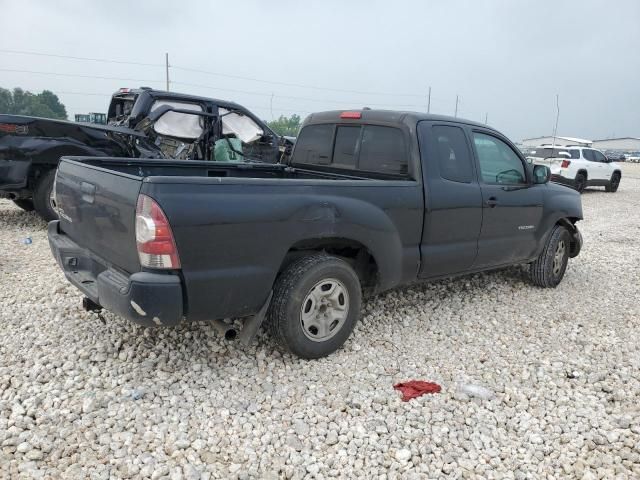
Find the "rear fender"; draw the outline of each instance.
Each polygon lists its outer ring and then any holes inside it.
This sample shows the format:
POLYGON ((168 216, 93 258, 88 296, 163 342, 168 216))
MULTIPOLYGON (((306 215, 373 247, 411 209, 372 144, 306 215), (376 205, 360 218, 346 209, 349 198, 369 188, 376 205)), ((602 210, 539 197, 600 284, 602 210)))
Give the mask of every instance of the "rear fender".
MULTIPOLYGON (((316 204, 310 205, 299 211, 296 216, 297 223, 305 223, 307 228, 301 229, 305 234, 295 239, 291 246, 327 239, 342 239, 363 245, 374 260, 377 266, 378 274, 376 290, 381 291, 392 287, 402 282, 403 270, 406 266, 406 254, 397 228, 388 216, 380 208, 375 208, 372 204, 351 198, 339 198, 335 204, 324 199, 316 204)), ((417 266, 419 259, 408 260, 411 265, 417 266)))

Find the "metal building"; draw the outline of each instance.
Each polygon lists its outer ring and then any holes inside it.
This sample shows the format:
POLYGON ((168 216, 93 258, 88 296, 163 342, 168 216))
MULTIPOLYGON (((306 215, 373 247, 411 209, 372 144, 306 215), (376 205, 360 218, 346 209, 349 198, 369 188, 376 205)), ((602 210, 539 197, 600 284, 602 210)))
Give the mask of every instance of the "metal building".
POLYGON ((602 150, 612 150, 624 152, 636 152, 640 151, 640 138, 630 137, 624 137, 620 138, 616 138, 596 140, 593 141, 593 147, 602 150))
POLYGON ((572 137, 556 136, 554 141, 554 136, 545 136, 541 137, 535 137, 522 140, 523 147, 535 147, 543 145, 550 145, 554 144, 558 146, 583 146, 587 147, 592 146, 593 141, 591 140, 572 137))

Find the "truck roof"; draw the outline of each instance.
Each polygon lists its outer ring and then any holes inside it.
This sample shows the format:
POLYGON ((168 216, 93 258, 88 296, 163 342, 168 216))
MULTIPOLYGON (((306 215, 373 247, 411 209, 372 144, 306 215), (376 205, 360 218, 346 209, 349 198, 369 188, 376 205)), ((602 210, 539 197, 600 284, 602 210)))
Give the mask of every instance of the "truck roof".
POLYGON ((228 108, 246 110, 246 108, 241 105, 234 102, 214 98, 176 92, 154 89, 142 87, 143 88, 135 88, 127 89, 127 92, 121 91, 116 92, 113 96, 132 94, 137 95, 145 93, 154 98, 166 98, 168 97, 179 100, 206 102, 214 103, 224 108, 228 108))
POLYGON ((310 114, 305 120, 304 124, 330 123, 333 122, 347 123, 351 120, 357 120, 353 123, 372 121, 375 122, 396 124, 401 123, 416 123, 423 120, 434 121, 442 121, 465 124, 484 128, 494 130, 494 129, 484 124, 461 118, 448 116, 410 111, 371 109, 338 110, 319 112, 310 114), (351 113, 360 114, 360 118, 346 118, 341 116, 346 113, 351 113))

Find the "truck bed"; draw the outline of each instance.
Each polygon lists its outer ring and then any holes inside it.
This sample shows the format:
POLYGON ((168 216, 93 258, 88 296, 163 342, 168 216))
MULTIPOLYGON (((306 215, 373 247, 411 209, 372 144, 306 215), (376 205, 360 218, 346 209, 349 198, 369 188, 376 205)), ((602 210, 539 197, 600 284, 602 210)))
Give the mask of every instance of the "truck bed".
POLYGON ((140 193, 156 200, 169 220, 180 256, 181 271, 162 273, 180 276, 184 289, 184 314, 190 320, 202 320, 254 314, 264 302, 285 257, 291 250, 302 249, 309 239, 355 239, 379 257, 380 290, 415 277, 419 261, 419 245, 422 228, 423 195, 421 185, 413 180, 383 180, 289 167, 275 164, 221 163, 166 160, 63 158, 58 169, 56 197, 60 219, 55 236, 78 246, 69 257, 89 260, 72 260, 82 265, 71 268, 59 259, 67 276, 95 302, 101 303, 99 289, 90 283, 105 271, 111 280, 121 274, 123 279, 142 271, 138 257, 135 236, 136 203, 140 193))

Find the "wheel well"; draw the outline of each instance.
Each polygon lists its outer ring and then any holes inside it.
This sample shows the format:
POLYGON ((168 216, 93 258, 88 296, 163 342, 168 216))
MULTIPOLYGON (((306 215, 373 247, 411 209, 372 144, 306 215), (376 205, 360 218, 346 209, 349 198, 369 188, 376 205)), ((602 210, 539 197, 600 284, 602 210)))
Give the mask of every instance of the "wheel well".
MULTIPOLYGON (((580 219, 576 217, 566 217, 559 219, 556 223, 556 225, 560 225, 565 227, 571 232, 575 233, 577 230, 575 223, 580 219)), ((577 255, 578 244, 576 243, 575 239, 572 234, 572 239, 570 245, 570 251, 573 256, 577 255)))
POLYGON ((585 169, 581 169, 579 170, 578 170, 577 174, 581 174, 584 175, 585 178, 588 178, 588 173, 585 169))
POLYGON ((52 164, 41 164, 34 166, 30 169, 28 179, 28 183, 31 190, 35 189, 37 182, 45 175, 50 171, 56 169, 58 165, 52 164))
POLYGON ((291 247, 287 253, 281 265, 279 272, 281 272, 292 262, 301 257, 313 252, 323 252, 341 258, 350 264, 357 274, 363 287, 368 288, 375 288, 378 282, 378 266, 376 260, 367 248, 359 242, 349 239, 332 237, 330 238, 323 238, 303 240, 298 242, 291 247))

